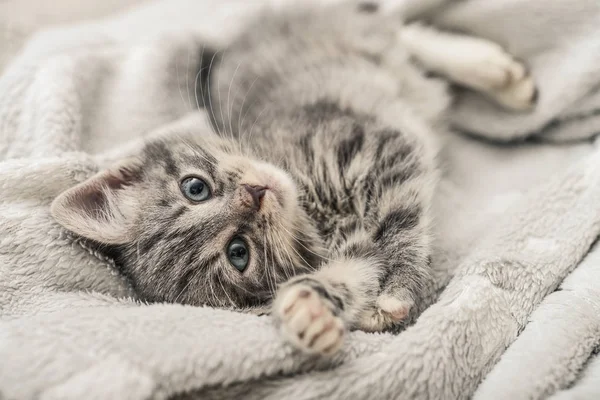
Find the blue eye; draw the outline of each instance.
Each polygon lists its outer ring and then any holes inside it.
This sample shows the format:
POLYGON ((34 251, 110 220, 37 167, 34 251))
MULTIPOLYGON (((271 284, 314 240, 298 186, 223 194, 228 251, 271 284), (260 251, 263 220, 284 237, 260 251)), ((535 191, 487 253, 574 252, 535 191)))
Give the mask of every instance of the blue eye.
POLYGON ((227 256, 230 263, 237 269, 242 272, 246 269, 249 262, 249 251, 245 241, 238 237, 234 237, 230 242, 227 247, 227 256))
POLYGON ((180 186, 181 191, 186 198, 193 202, 202 202, 208 200, 211 196, 211 192, 209 187, 206 182, 199 178, 195 177, 188 177, 181 181, 180 186))

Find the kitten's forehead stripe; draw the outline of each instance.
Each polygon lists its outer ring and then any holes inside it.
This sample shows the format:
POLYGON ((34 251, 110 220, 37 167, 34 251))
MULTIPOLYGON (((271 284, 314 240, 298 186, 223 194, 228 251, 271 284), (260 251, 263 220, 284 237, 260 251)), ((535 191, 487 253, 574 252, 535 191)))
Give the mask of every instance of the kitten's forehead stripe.
POLYGON ((179 169, 171 151, 164 142, 158 141, 150 144, 146 146, 145 150, 145 154, 147 159, 150 163, 155 163, 160 162, 163 164, 165 172, 169 175, 173 177, 178 177, 179 173, 179 169))
POLYGON ((183 165, 187 165, 198 168, 205 172, 213 182, 217 181, 217 161, 214 157, 210 156, 206 156, 206 153, 202 152, 201 154, 182 154, 181 157, 183 165))
POLYGON ((227 178, 232 182, 236 182, 240 180, 242 176, 242 173, 238 171, 230 171, 228 172, 227 173, 227 178))

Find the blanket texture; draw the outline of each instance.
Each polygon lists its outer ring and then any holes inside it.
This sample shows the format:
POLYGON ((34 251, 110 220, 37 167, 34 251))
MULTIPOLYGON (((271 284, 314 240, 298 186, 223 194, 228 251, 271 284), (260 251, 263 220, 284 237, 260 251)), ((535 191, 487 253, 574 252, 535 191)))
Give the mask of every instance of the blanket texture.
MULTIPOLYGON (((436 200, 436 249, 434 264, 443 292, 414 325, 398 335, 351 333, 342 351, 330 360, 301 355, 281 341, 269 318, 198 307, 141 303, 107 259, 61 229, 48 214, 51 199, 128 151, 126 143, 174 124, 207 124, 192 93, 202 45, 224 45, 266 1, 210 0, 159 0, 110 18, 45 31, 36 35, 0 77, 0 361, 0 399, 105 399, 220 398, 281 399, 337 398, 346 399, 420 398, 443 399, 600 398, 600 251, 593 246, 600 231, 600 150, 591 138, 600 128, 600 5, 597 1, 465 0, 426 16, 434 23, 494 39, 529 64, 540 88, 539 107, 531 114, 508 114, 472 93, 461 94, 452 117, 456 127, 469 134, 447 136, 442 156, 444 175, 436 200), (492 144, 473 136, 505 140, 536 136, 536 140, 515 144, 492 144)), ((271 6, 281 6, 284 0, 271 0, 271 6)))

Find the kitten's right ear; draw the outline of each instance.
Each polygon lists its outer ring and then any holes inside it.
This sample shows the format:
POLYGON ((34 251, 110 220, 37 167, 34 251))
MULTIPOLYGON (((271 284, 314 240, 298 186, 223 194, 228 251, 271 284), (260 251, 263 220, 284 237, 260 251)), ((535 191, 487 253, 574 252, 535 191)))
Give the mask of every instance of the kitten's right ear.
POLYGON ((51 205, 51 213, 55 220, 69 230, 83 237, 105 244, 125 244, 132 240, 132 225, 137 215, 139 207, 139 201, 133 190, 133 185, 141 180, 141 163, 136 158, 124 162, 113 168, 101 172, 58 196, 51 205))

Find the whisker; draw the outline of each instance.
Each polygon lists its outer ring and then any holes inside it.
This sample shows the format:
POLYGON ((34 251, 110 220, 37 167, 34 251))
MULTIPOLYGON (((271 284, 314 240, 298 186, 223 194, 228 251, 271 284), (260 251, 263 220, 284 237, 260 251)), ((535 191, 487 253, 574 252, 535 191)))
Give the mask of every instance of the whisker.
POLYGON ((232 125, 232 120, 231 115, 233 107, 233 103, 235 102, 235 97, 234 95, 234 100, 230 108, 230 101, 231 89, 235 80, 236 75, 241 65, 239 62, 232 76, 232 78, 229 86, 227 98, 227 109, 229 124, 230 133, 233 141, 234 137, 232 125))
POLYGON ((271 265, 269 269, 269 272, 270 270, 273 281, 273 293, 275 292, 277 284, 277 280, 275 274, 275 268, 276 270, 273 254, 273 252, 271 252, 271 265))
POLYGON ((186 285, 184 287, 176 297, 174 301, 176 304, 179 300, 179 299, 181 296, 187 289, 190 285, 192 281, 194 281, 196 277, 200 274, 201 270, 199 267, 196 272, 193 275, 188 281, 186 285))
POLYGON ((219 285, 220 285, 223 292, 229 301, 232 307, 236 309, 237 305, 231 298, 228 293, 225 289, 222 282, 219 274, 216 274, 219 285))
POLYGON ((185 72, 186 82, 186 88, 188 99, 189 106, 190 110, 193 109, 193 108, 191 100, 189 83, 190 65, 190 58, 191 46, 188 47, 187 56, 187 68, 185 72))
MULTIPOLYGON (((223 74, 218 74, 217 83, 217 94, 218 98, 219 110, 221 118, 220 123, 222 125, 220 129, 222 130, 222 136, 226 136, 227 134, 226 129, 226 125, 223 113, 223 105, 221 97, 220 83, 221 75, 223 74)), ((223 51, 223 57, 222 55, 223 63, 225 62, 224 57, 225 59, 225 51, 223 51)), ((212 65, 212 60, 211 63, 212 65)))
MULTIPOLYGON (((195 77, 194 82, 194 95, 196 103, 197 108, 197 112, 201 110, 200 104, 199 106, 198 91, 198 79, 201 74, 203 70, 203 69, 201 66, 195 77)), ((200 89, 202 95, 203 95, 202 90, 202 86, 200 89)))
MULTIPOLYGON (((324 260, 329 262, 334 260, 313 251, 307 247, 291 232, 282 225, 280 223, 279 228, 280 228, 287 232, 293 240, 301 246, 308 252, 324 260)), ((298 255, 306 264, 306 265, 310 266, 310 265, 299 253, 298 255)), ((294 251, 296 251, 297 252, 295 248, 294 251)))
POLYGON ((188 140, 188 139, 180 135, 177 135, 177 136, 181 143, 188 147, 194 154, 195 155, 199 157, 208 162, 210 162, 210 161, 207 157, 207 156, 197 151, 197 150, 188 140))
POLYGON ((238 121, 237 126, 238 124, 238 135, 241 141, 242 135, 243 137, 242 129, 242 125, 243 121, 242 114, 243 112, 244 118, 247 112, 244 112, 244 106, 247 99, 251 90, 258 79, 258 75, 253 81, 249 88, 246 92, 245 94, 240 109, 239 107, 238 121))
MULTIPOLYGON (((275 253, 276 253, 278 261, 280 258, 280 254, 281 256, 279 249, 280 244, 277 239, 274 235, 270 234, 269 236, 272 243, 273 244, 272 249, 272 254, 275 253)), ((285 275, 285 270, 284 273, 285 275)))
POLYGON ((270 104, 260 97, 260 95, 255 95, 256 97, 244 114, 241 123, 243 127, 244 122, 250 111, 254 106, 257 102, 262 101, 263 103, 267 103, 261 111, 256 117, 252 126, 250 130, 245 130, 240 136, 243 141, 245 139, 249 145, 251 138, 250 133, 258 120, 262 115, 263 112, 268 108, 270 104), (245 138, 244 136, 245 133, 245 138))
POLYGON ((208 281, 210 290, 211 290, 211 296, 213 300, 213 304, 214 304, 218 307, 220 307, 222 303, 222 299, 221 299, 217 296, 215 291, 214 291, 212 279, 210 279, 211 274, 212 276, 212 270, 211 273, 208 275, 209 277, 208 281))
MULTIPOLYGON (((295 262, 293 258, 289 252, 284 245, 285 242, 281 236, 281 235, 274 231, 275 236, 274 237, 275 240, 279 243, 280 247, 278 253, 280 256, 282 252, 283 254, 288 260, 290 264, 290 266, 292 270, 292 276, 296 276, 295 269, 295 262)), ((283 271, 287 281, 288 279, 289 281, 290 277, 287 268, 284 268, 283 271)))
POLYGON ((240 285, 232 279, 230 279, 229 282, 234 285, 237 289, 239 289, 244 292, 251 295, 255 295, 256 293, 249 290, 240 285))
MULTIPOLYGON (((218 52, 215 52, 212 57, 209 67, 208 73, 207 88, 207 93, 209 104, 210 113, 212 114, 213 120, 214 121, 216 122, 216 118, 213 107, 212 102, 212 97, 210 89, 210 81, 211 83, 210 75, 215 58, 218 52)), ((221 135, 219 124, 215 122, 215 130, 216 128, 218 134, 221 135)))
MULTIPOLYGON (((199 77, 205 69, 207 68, 202 66, 202 61, 204 57, 205 45, 203 45, 202 48, 200 58, 201 62, 200 63, 200 68, 197 74, 196 73, 195 84, 195 90, 194 88, 196 100, 196 102, 199 110, 200 108, 198 98, 198 88, 197 81, 199 77)), ((201 97, 203 104, 203 108, 205 108, 205 111, 208 112, 206 109, 204 89, 204 86, 201 81, 200 90, 201 97)), ((207 84, 210 83, 208 79, 207 84)))
POLYGON ((275 289, 274 288, 271 284, 270 276, 269 275, 268 260, 266 247, 267 241, 266 234, 264 234, 263 237, 264 260, 265 266, 265 270, 267 282, 267 285, 270 292, 274 293, 275 289))
POLYGON ((268 105, 263 108, 263 109, 258 115, 255 120, 251 127, 251 128, 248 134, 247 141, 249 145, 247 146, 249 147, 252 134, 254 128, 259 118, 260 118, 264 111, 266 111, 268 107, 268 105))
POLYGON ((180 77, 179 70, 179 58, 177 55, 175 61, 176 74, 177 80, 177 84, 180 96, 184 105, 186 105, 185 101, 181 87, 180 77))

